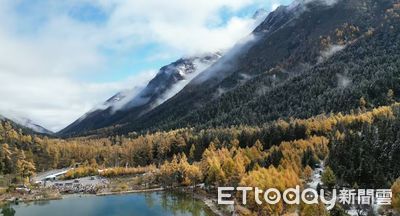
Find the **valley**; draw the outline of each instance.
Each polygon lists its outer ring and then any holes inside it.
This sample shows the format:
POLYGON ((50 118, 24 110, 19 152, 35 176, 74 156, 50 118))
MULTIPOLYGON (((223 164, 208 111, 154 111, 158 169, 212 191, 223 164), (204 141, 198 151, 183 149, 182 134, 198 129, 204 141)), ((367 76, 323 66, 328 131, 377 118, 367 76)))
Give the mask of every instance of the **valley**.
MULTIPOLYGON (((141 208, 143 214, 166 215, 238 215, 361 216, 384 215, 396 216, 400 214, 400 3, 396 0, 375 0, 295 1, 291 5, 279 7, 267 16, 252 33, 227 51, 182 58, 161 68, 144 89, 135 95, 128 91, 117 93, 100 106, 93 109, 57 133, 51 133, 43 128, 40 132, 7 118, 0 118, 0 199, 4 205, 3 211, 12 211, 26 215, 31 211, 43 212, 36 205, 30 206, 23 202, 62 199, 43 205, 48 209, 64 209, 72 202, 76 206, 83 205, 79 196, 84 196, 85 201, 93 204, 94 208, 82 208, 81 214, 97 209, 105 209, 105 215, 125 215, 141 208), (391 190, 390 197, 375 197, 389 200, 390 204, 362 204, 359 196, 354 203, 341 202, 339 197, 334 208, 329 210, 323 203, 308 205, 304 203, 290 204, 280 201, 274 204, 259 204, 253 191, 248 191, 246 204, 218 205, 219 187, 258 187, 263 189, 276 188, 280 193, 290 188, 325 190, 331 198, 336 190, 345 189, 391 190), (112 205, 102 203, 108 201, 115 204, 136 201, 142 205, 124 205, 121 213, 112 205), (24 207, 16 205, 21 201, 24 207), (67 198, 72 193, 75 198, 67 198)), ((243 198, 241 193, 235 191, 228 194, 236 201, 243 198)))

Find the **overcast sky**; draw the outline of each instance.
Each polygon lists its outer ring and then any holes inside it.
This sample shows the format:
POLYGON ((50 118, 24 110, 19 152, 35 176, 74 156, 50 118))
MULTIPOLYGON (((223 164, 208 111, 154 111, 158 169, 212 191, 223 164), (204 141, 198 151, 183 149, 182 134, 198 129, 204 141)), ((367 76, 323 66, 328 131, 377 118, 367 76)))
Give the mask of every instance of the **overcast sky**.
POLYGON ((251 32, 255 24, 252 16, 259 7, 270 11, 281 4, 288 4, 290 0, 79 0, 0 0, 0 115, 25 117, 53 131, 58 131, 69 124, 95 106, 101 103, 119 91, 146 85, 160 67, 173 61, 182 56, 211 51, 226 49, 251 32))

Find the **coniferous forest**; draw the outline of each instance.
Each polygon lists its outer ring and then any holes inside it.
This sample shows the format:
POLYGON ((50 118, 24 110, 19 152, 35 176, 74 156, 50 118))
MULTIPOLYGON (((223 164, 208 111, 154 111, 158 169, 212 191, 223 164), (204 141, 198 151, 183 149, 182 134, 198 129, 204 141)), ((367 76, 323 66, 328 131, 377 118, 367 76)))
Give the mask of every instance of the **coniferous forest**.
MULTIPOLYGON (((312 171, 320 161, 325 161, 334 176, 334 182, 325 182, 326 185, 357 185, 363 188, 385 188, 398 187, 400 147, 398 139, 400 123, 400 104, 395 104, 368 110, 361 108, 351 114, 339 114, 320 115, 307 119, 278 120, 258 127, 244 126, 196 130, 191 128, 148 134, 133 134, 103 138, 75 138, 66 140, 26 134, 6 121, 1 123, 1 171, 3 175, 11 177, 10 181, 16 183, 30 178, 37 172, 52 169, 72 166, 76 163, 81 163, 80 167, 66 174, 64 178, 74 178, 99 174, 97 168, 111 167, 100 175, 107 177, 113 177, 145 173, 152 173, 142 180, 149 184, 161 184, 168 188, 195 185, 204 182, 209 191, 218 186, 256 186, 264 188, 273 187, 283 189, 305 184, 310 180, 312 171)), ((289 209, 282 202, 280 205, 268 206, 249 205, 249 209, 260 214, 270 215, 283 213, 289 209)), ((395 197, 393 207, 399 207, 395 197)))
MULTIPOLYGON (((48 135, 32 131, 6 118, 0 118, 0 196, 16 192, 19 185, 24 184, 33 191, 42 187, 32 180, 41 173, 69 168, 60 179, 69 180, 97 176, 111 181, 109 188, 95 188, 93 193, 116 192, 161 188, 167 191, 180 189, 215 198, 218 187, 245 187, 276 188, 280 191, 298 186, 303 190, 315 181, 315 176, 321 176, 316 188, 330 191, 341 188, 392 189, 391 205, 378 210, 371 206, 355 206, 358 215, 400 215, 400 2, 396 0, 338 0, 335 5, 327 5, 311 1, 305 11, 279 12, 282 8, 270 14, 253 33, 257 39, 252 45, 227 59, 222 58, 222 66, 217 63, 204 72, 208 73, 215 72, 219 77, 209 77, 209 81, 199 82, 196 78, 179 92, 158 106, 116 111, 117 115, 106 120, 96 115, 101 111, 89 113, 89 119, 81 118, 59 133, 48 135), (98 122, 107 126, 98 127, 92 122, 98 122)), ((248 204, 234 206, 237 215, 295 215, 344 216, 355 210, 352 206, 340 205, 329 211, 322 205, 289 205, 281 201, 275 205, 258 205, 252 191, 247 194, 248 204)), ((243 194, 233 193, 234 199, 240 199, 243 194)))

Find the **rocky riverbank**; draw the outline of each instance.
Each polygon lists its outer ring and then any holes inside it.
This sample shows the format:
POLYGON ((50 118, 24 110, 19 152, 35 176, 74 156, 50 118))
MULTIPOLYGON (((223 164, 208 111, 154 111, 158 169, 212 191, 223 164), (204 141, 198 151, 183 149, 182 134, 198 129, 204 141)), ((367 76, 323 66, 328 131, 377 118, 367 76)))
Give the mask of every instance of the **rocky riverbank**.
POLYGON ((28 193, 9 192, 4 194, 0 195, 0 204, 2 205, 6 205, 11 203, 24 202, 42 201, 53 200, 62 199, 62 194, 57 190, 39 188, 41 189, 36 189, 32 190, 28 193))

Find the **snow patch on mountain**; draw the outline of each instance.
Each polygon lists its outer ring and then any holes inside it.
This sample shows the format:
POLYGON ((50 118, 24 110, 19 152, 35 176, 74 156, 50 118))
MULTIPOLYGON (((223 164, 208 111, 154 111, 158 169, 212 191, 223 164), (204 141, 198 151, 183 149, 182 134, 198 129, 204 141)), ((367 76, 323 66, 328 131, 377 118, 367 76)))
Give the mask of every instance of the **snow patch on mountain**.
POLYGON ((197 59, 193 61, 194 69, 191 73, 185 73, 185 70, 181 70, 180 73, 183 79, 178 82, 168 91, 164 94, 157 100, 153 106, 153 108, 163 103, 170 98, 174 96, 179 92, 198 75, 212 65, 215 61, 221 57, 221 55, 217 54, 214 59, 210 61, 206 61, 199 59, 197 59))
POLYGON ((77 120, 80 121, 84 119, 89 115, 97 111, 110 109, 111 114, 119 110, 126 110, 144 105, 152 102, 151 106, 154 108, 172 97, 185 87, 191 80, 213 64, 221 57, 221 53, 204 54, 198 56, 182 58, 166 66, 162 67, 156 75, 147 85, 148 86, 138 89, 138 88, 122 91, 116 94, 102 104, 95 107, 83 116, 77 120))
POLYGON ((131 101, 113 104, 112 108, 114 112, 121 109, 125 110, 133 107, 137 107, 146 104, 151 103, 151 110, 172 97, 185 87, 191 80, 213 64, 221 57, 221 53, 211 53, 193 57, 182 58, 175 62, 160 69, 160 70, 154 79, 150 81, 148 85, 136 96, 131 101))

